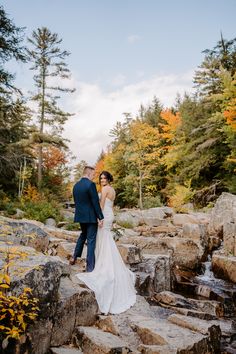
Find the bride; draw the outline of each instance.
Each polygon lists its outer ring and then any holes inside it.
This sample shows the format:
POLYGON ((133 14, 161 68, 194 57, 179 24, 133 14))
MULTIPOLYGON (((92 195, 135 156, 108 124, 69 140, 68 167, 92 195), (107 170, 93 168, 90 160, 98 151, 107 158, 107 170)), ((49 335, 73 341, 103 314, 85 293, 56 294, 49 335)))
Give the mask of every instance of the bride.
POLYGON ((125 265, 120 255, 119 251, 113 238, 111 229, 114 218, 113 209, 113 205, 115 197, 115 191, 110 184, 113 180, 112 174, 104 170, 99 177, 99 181, 102 188, 100 202, 104 217, 103 227, 99 228, 96 239, 95 260, 95 267, 93 271, 88 273, 77 273, 76 276, 86 284, 89 288, 93 290, 101 313, 108 314, 108 313, 117 314, 125 311, 131 307, 136 302, 136 292, 134 286, 135 280, 135 276, 125 265))

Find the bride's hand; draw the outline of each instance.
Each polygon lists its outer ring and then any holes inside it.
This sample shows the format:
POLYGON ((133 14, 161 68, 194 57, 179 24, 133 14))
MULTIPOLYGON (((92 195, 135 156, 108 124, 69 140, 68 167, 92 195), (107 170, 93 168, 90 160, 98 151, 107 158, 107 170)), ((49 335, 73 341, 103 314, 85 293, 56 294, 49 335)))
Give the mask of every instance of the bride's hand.
POLYGON ((98 225, 100 228, 103 227, 103 220, 98 220, 98 225))

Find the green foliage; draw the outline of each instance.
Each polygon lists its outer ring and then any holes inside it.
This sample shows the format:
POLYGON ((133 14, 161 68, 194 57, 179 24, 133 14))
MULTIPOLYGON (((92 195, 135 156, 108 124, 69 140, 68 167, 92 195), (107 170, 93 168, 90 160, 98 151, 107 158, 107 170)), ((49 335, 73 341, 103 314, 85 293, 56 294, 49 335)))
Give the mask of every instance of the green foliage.
POLYGON ((56 146, 66 146, 65 141, 61 136, 63 130, 63 126, 68 118, 71 114, 62 110, 58 105, 58 101, 62 92, 73 92, 74 89, 65 88, 60 85, 50 85, 49 78, 58 79, 60 82, 66 79, 70 78, 70 72, 65 61, 70 53, 60 48, 61 40, 56 33, 52 33, 46 26, 33 31, 31 38, 28 38, 31 48, 27 50, 28 54, 28 58, 32 63, 31 70, 35 70, 34 80, 36 88, 36 93, 31 99, 38 104, 37 116, 38 122, 37 132, 39 136, 39 140, 37 146, 38 168, 38 176, 37 181, 39 189, 42 187, 43 167, 43 148, 45 144, 50 144, 56 146), (45 128, 47 129, 47 133, 45 133, 45 128))
POLYGON ((155 196, 145 196, 143 200, 143 208, 146 209, 157 207, 161 207, 163 205, 162 203, 159 195, 155 196))
POLYGON ((115 222, 117 223, 115 224, 117 224, 122 227, 124 228, 131 229, 134 227, 133 223, 131 221, 125 220, 119 220, 115 222))
POLYGON ((16 89, 12 86, 12 82, 15 75, 12 74, 3 67, 3 64, 7 62, 12 59, 19 61, 25 61, 25 48, 20 45, 23 39, 23 28, 16 27, 11 19, 9 19, 3 7, 0 5, 0 20, 1 18, 0 35, 1 40, 0 49, 0 90, 1 94, 7 94, 11 92, 11 91, 16 89))
POLYGON ((80 225, 79 223, 75 223, 71 222, 72 223, 69 223, 65 225, 65 229, 69 231, 80 231, 81 229, 80 225))
POLYGON ((50 202, 46 200, 41 200, 37 201, 28 201, 23 203, 21 207, 21 208, 25 213, 25 218, 34 219, 32 220, 37 220, 44 223, 48 218, 53 218, 58 222, 60 219, 60 212, 58 203, 54 201, 50 202))

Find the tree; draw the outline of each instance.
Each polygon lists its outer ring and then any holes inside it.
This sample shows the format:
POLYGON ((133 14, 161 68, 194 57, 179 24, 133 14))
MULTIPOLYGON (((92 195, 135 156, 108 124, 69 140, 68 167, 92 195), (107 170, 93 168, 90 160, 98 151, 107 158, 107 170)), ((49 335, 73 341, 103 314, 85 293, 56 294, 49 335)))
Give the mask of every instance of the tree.
POLYGON ((216 46, 212 50, 208 49, 204 50, 205 57, 202 63, 199 68, 195 73, 194 82, 199 91, 200 95, 210 95, 220 93, 222 92, 222 87, 220 77, 221 68, 225 69, 231 73, 231 75, 234 75, 236 68, 236 38, 229 40, 224 39, 221 33, 221 37, 216 46))
POLYGON ((42 27, 33 32, 31 38, 27 38, 32 47, 33 48, 28 50, 28 56, 30 61, 34 63, 31 69, 35 71, 34 79, 38 92, 32 98, 38 105, 38 110, 37 114, 38 122, 39 141, 38 146, 38 186, 41 187, 42 180, 43 154, 43 147, 45 143, 58 146, 63 145, 63 140, 59 139, 63 129, 63 125, 71 114, 60 109, 57 102, 60 97, 57 92, 73 92, 74 89, 63 88, 58 82, 59 79, 62 80, 70 78, 70 72, 65 61, 69 54, 70 53, 60 48, 61 40, 56 33, 51 33, 48 28, 42 27), (45 139, 45 128, 48 128, 51 134, 49 134, 50 138, 45 139))
POLYGON ((85 167, 87 164, 88 163, 84 160, 82 160, 78 162, 74 168, 74 181, 76 182, 82 177, 83 173, 83 171, 85 167))
POLYGON ((33 161, 34 160, 29 146, 24 144, 28 137, 29 133, 28 128, 28 124, 30 117, 28 109, 21 100, 13 102, 6 98, 0 97, 0 173, 0 184, 8 193, 13 194, 17 192, 17 176, 19 172, 21 164, 25 161, 25 163, 32 165, 33 161))
POLYGON ((16 89, 15 88, 12 83, 14 75, 10 73, 4 68, 4 64, 8 61, 12 59, 19 61, 25 61, 26 59, 24 46, 20 45, 23 39, 23 28, 17 27, 7 16, 2 6, 0 6, 0 94, 6 94, 16 89))
POLYGON ((159 152, 158 148, 159 144, 159 134, 157 129, 151 126, 146 123, 142 123, 140 120, 136 120, 131 123, 130 128, 130 141, 125 154, 127 162, 137 171, 136 181, 138 181, 139 199, 139 205, 142 210, 143 206, 143 180, 149 178, 151 172, 156 166, 159 160, 159 152))

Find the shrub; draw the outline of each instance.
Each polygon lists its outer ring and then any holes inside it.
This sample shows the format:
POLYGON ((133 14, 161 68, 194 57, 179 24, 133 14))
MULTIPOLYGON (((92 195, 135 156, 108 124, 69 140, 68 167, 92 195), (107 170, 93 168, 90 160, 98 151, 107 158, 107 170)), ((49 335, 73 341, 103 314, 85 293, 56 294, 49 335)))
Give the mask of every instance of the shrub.
POLYGON ((10 339, 18 341, 25 332, 29 324, 34 322, 33 321, 37 318, 39 309, 37 306, 38 300, 32 296, 32 290, 29 288, 24 288, 22 293, 18 295, 12 295, 10 287, 11 283, 9 272, 10 266, 14 264, 15 260, 19 260, 25 258, 25 253, 18 251, 17 247, 12 247, 12 248, 0 250, 0 252, 5 253, 5 257, 3 265, 0 272, 0 339, 3 349, 7 347, 10 339))
POLYGON ((23 203, 21 207, 22 209, 25 213, 25 217, 31 219, 39 221, 44 223, 48 218, 52 218, 56 220, 58 222, 60 218, 60 214, 59 205, 55 202, 49 202, 45 200, 40 200, 42 201, 37 201, 27 202, 23 203))
POLYGON ((187 186, 176 184, 175 187, 175 192, 169 199, 169 206, 174 208, 177 212, 185 212, 187 211, 183 204, 185 204, 191 201, 192 197, 193 198, 194 193, 191 189, 190 184, 190 182, 188 186, 187 186))
POLYGON ((124 220, 116 220, 116 223, 120 226, 124 228, 131 229, 135 226, 133 224, 132 221, 124 220))
POLYGON ((69 223, 65 225, 65 229, 69 231, 79 231, 81 230, 80 225, 79 223, 75 223, 71 222, 73 223, 69 223))
POLYGON ((145 196, 143 200, 143 208, 146 209, 157 207, 161 207, 163 204, 161 203, 160 196, 145 196))

